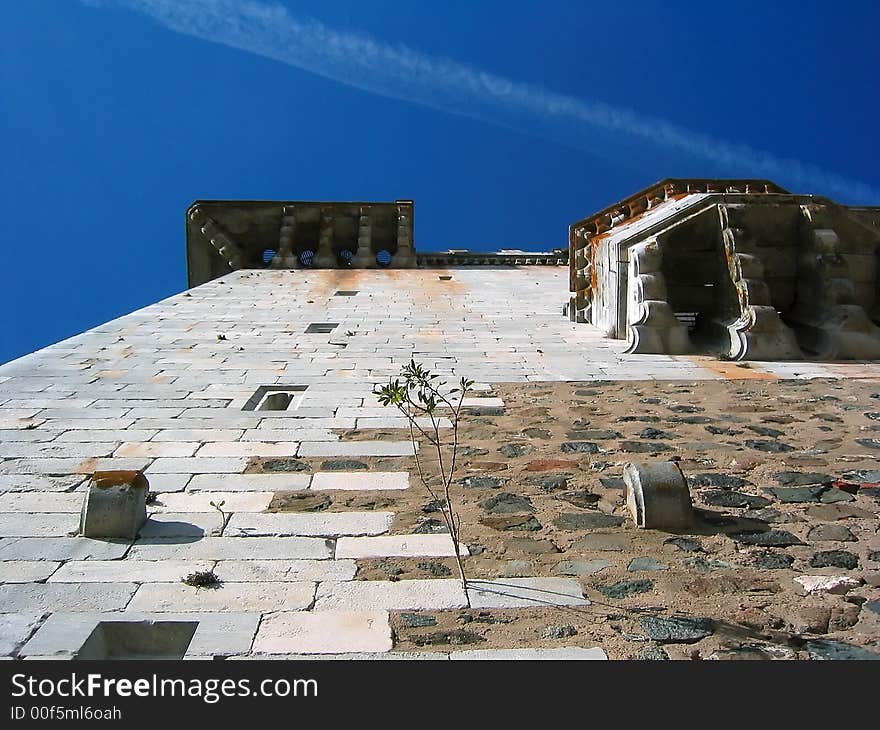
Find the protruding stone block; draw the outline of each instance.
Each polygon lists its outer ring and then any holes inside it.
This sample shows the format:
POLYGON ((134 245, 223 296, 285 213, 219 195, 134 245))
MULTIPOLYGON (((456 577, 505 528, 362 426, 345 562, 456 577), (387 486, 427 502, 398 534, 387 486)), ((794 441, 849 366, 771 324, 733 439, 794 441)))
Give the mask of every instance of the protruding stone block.
POLYGON ((677 464, 673 462, 660 462, 652 464, 627 463, 624 468, 623 476, 626 487, 626 500, 628 509, 637 527, 661 529, 676 529, 690 526, 693 521, 692 503, 686 480, 677 464))
POLYGON ((80 521, 80 534, 85 537, 98 538, 119 538, 134 539, 147 518, 146 509, 146 495, 148 491, 148 480, 140 471, 106 471, 94 473, 88 486, 82 509, 80 521))

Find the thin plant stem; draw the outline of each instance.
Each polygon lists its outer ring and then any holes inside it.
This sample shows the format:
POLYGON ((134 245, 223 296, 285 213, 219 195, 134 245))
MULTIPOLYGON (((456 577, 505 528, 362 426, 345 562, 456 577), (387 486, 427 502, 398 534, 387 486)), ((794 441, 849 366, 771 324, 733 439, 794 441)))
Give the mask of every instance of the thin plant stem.
POLYGON ((464 594, 469 608, 468 584, 461 552, 461 519, 454 507, 451 490, 454 479, 459 439, 459 423, 464 397, 471 383, 462 377, 457 405, 439 390, 446 382, 440 382, 439 387, 432 382, 437 377, 412 360, 402 369, 403 383, 397 380, 390 381, 385 388, 377 392, 383 405, 394 405, 407 420, 419 478, 433 501, 440 502, 440 511, 453 543, 453 549, 464 594), (417 445, 416 431, 435 448, 442 495, 442 501, 431 484, 434 477, 426 472, 417 445), (441 423, 435 411, 439 403, 451 409, 452 433, 451 444, 448 463, 444 453, 444 445, 440 433, 441 423), (431 425, 424 427, 416 420, 422 416, 428 416, 431 425))

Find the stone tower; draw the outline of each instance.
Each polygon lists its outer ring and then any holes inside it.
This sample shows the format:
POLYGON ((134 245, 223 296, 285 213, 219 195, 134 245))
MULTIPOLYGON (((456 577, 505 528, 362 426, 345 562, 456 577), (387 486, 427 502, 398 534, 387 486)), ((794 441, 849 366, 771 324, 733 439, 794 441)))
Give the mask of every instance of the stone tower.
MULTIPOLYGON (((876 237, 871 210, 844 209, 773 190, 709 190, 660 189, 572 226, 572 270, 565 251, 416 252, 412 203, 197 202, 187 213, 188 290, 0 367, 0 652, 7 656, 229 656, 329 654, 355 658, 431 650, 453 658, 533 657, 591 659, 606 656, 580 618, 587 585, 615 591, 613 574, 665 549, 661 534, 636 543, 617 504, 620 464, 634 452, 675 453, 685 466, 731 463, 729 436, 707 445, 703 425, 716 415, 686 402, 737 377, 736 389, 793 377, 879 377, 877 365, 804 362, 793 342, 773 360, 742 369, 705 355, 638 354, 690 348, 691 332, 677 317, 683 281, 666 267, 682 251, 693 252, 700 276, 736 272, 738 293, 722 300, 725 316, 771 306, 782 291, 816 342, 849 346, 845 327, 827 327, 827 312, 873 312, 874 268, 857 274, 853 262, 876 237), (414 359, 444 378, 476 381, 465 403, 457 493, 467 511, 466 550, 475 575, 466 592, 447 571, 453 547, 419 481, 415 455, 429 459, 432 444, 417 433, 414 447, 405 418, 379 403, 373 391, 414 359), (134 540, 78 536, 79 514, 91 474, 105 470, 140 470, 149 482, 148 519, 134 540), (479 611, 503 613, 507 633, 524 620, 520 633, 485 634, 479 611), (474 619, 459 635, 475 646, 441 642, 461 611, 474 619), (798 287, 812 275, 824 284, 812 310, 798 287), (792 276, 774 276, 796 254, 815 263, 792 276), (188 577, 213 573, 221 582, 212 589, 194 587, 188 577), (707 261, 715 245, 727 253, 716 272, 707 261), (675 442, 676 429, 700 430, 675 442)), ((747 347, 764 347, 757 313, 752 327, 730 324, 747 347)), ((437 426, 447 436, 453 424, 447 412, 437 426)))

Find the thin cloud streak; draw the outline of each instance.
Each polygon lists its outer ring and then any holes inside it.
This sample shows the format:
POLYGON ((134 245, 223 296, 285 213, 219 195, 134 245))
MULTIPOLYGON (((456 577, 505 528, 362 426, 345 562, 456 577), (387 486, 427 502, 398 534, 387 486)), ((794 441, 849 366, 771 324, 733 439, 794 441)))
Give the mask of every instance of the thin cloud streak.
POLYGON ((801 161, 781 158, 747 145, 717 139, 670 123, 598 101, 588 101, 498 76, 449 59, 429 56, 402 45, 391 45, 362 34, 335 30, 315 20, 293 17, 284 6, 249 0, 80 0, 88 6, 119 6, 148 16, 174 32, 256 54, 365 91, 553 139, 585 151, 604 152, 610 136, 624 150, 636 140, 662 150, 709 162, 720 170, 736 170, 745 175, 772 178, 783 185, 837 197, 849 203, 878 201, 880 192, 868 184, 846 178, 801 161))

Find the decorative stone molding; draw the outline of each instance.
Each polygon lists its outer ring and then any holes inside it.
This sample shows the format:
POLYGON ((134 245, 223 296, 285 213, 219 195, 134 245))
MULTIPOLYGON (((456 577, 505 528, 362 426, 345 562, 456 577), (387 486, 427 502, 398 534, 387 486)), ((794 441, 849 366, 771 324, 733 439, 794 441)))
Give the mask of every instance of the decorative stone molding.
POLYGON ((334 219, 329 208, 323 207, 321 213, 320 235, 318 249, 314 261, 315 268, 335 268, 338 266, 337 257, 333 249, 334 225, 334 219))
POLYGON ((238 270, 244 266, 242 251, 239 246, 215 220, 207 216, 198 206, 191 208, 190 219, 198 225, 202 234, 220 254, 232 270, 238 270))
POLYGON ((279 240, 279 248, 270 265, 272 269, 289 269, 300 268, 298 257, 294 247, 297 221, 296 214, 296 206, 289 205, 282 208, 282 215, 279 240))
POLYGON ((284 270, 295 269, 410 268, 418 265, 413 238, 414 204, 412 200, 378 201, 271 201, 249 200, 198 200, 188 208, 186 224, 188 283, 195 286, 227 274, 230 269, 261 269, 284 270), (379 253, 383 262, 376 262, 379 253))
POLYGON ((355 268, 376 268, 376 263, 375 256, 372 250, 372 221, 370 215, 370 208, 367 206, 362 206, 359 211, 357 250, 352 260, 352 266, 355 268))
POLYGON ((412 209, 398 204, 397 209, 397 252, 393 255, 391 265, 394 268, 415 268, 416 264, 416 260, 413 249, 412 236, 413 229, 412 222, 407 211, 412 209))
POLYGON ((494 252, 481 252, 459 251, 416 253, 417 267, 434 268, 481 266, 564 266, 568 264, 566 252, 562 249, 557 251, 544 253, 531 253, 506 251, 494 252))
POLYGON ((857 302, 855 286, 840 237, 834 227, 833 210, 827 205, 805 205, 800 208, 803 214, 802 249, 798 263, 798 297, 791 313, 800 338, 807 348, 823 359, 880 359, 880 329, 871 320, 862 306, 857 302))
POLYGON ((667 299, 665 278, 661 270, 662 248, 656 239, 650 239, 629 249, 629 266, 627 282, 627 328, 628 352, 649 354, 687 354, 692 348, 687 329, 676 317, 667 299))
POLYGON ((765 280, 763 264, 758 254, 757 243, 746 228, 744 205, 720 205, 719 209, 722 239, 730 277, 738 297, 740 312, 739 317, 727 324, 730 341, 729 357, 733 359, 771 360, 798 359, 803 357, 794 332, 783 323, 772 303, 769 288, 765 280))
POLYGON ((583 263, 576 260, 575 253, 584 251, 588 259, 592 259, 591 239, 640 216, 664 202, 696 193, 746 194, 750 195, 787 194, 785 190, 768 179, 711 179, 689 178, 684 179, 664 179, 634 194, 623 200, 573 224, 569 229, 569 240, 571 268, 571 291, 575 292, 575 279, 577 270, 583 268, 583 263))

